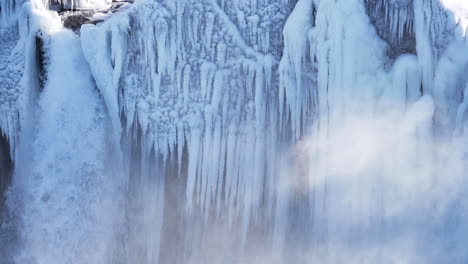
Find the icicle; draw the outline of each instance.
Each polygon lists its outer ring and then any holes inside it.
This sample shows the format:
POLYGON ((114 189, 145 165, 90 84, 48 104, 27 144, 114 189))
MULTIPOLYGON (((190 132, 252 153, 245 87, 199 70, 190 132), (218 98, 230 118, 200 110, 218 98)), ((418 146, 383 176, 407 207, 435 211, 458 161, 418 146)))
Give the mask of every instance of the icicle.
MULTIPOLYGON (((301 114, 303 107, 303 103, 302 84, 303 69, 306 58, 308 39, 308 32, 312 27, 313 18, 312 16, 313 0, 299 0, 292 13, 286 22, 283 30, 284 40, 284 53, 279 66, 280 78, 279 101, 280 107, 286 110, 281 109, 281 119, 284 114, 282 113, 291 114, 292 130, 294 139, 300 138, 301 114), (286 105, 283 106, 284 99, 286 99, 286 105), (285 92, 286 98, 282 97, 285 92)), ((282 122, 288 121, 284 119, 282 122)))
POLYGON ((183 151, 186 143, 185 142, 185 138, 184 131, 185 131, 183 122, 179 121, 177 123, 177 141, 176 143, 178 147, 177 151, 178 155, 178 157, 177 162, 178 160, 179 177, 181 176, 182 172, 182 164, 183 160, 182 159, 183 155, 183 151))
POLYGON ((81 32, 81 44, 85 58, 90 65, 91 70, 98 86, 102 93, 112 120, 113 129, 115 142, 120 142, 120 137, 121 125, 120 120, 118 98, 118 87, 114 86, 119 82, 123 57, 124 47, 117 43, 127 40, 119 35, 113 38, 113 34, 118 34, 122 31, 126 32, 129 23, 127 16, 123 15, 108 20, 106 23, 111 29, 104 27, 99 28, 93 25, 84 25, 81 32), (114 42, 114 50, 108 51, 109 39, 114 42), (117 66, 114 70, 114 64, 117 66))
POLYGON ((168 27, 166 20, 162 18, 158 18, 155 23, 154 31, 155 35, 155 40, 157 44, 156 52, 157 56, 157 72, 160 74, 166 73, 168 69, 168 58, 166 57, 168 54, 167 44, 169 40, 169 36, 168 27))
POLYGON ((125 57, 127 50, 126 51, 127 40, 127 36, 129 28, 129 20, 125 20, 120 23, 113 26, 116 26, 112 28, 111 41, 112 64, 114 65, 113 76, 113 84, 115 88, 119 87, 119 82, 122 75, 122 68, 124 63, 125 57))
POLYGON ((216 69, 216 65, 212 63, 208 62, 203 62, 201 66, 200 67, 200 84, 202 99, 203 97, 206 101, 211 92, 212 82, 214 77, 214 73, 216 69))
POLYGON ((183 79, 182 83, 183 89, 182 89, 184 101, 186 103, 188 103, 190 98, 190 91, 189 87, 190 83, 191 67, 191 66, 187 64, 184 68, 183 73, 183 79))
POLYGON ((201 152, 201 140, 200 121, 196 116, 192 116, 189 120, 190 120, 191 124, 189 124, 190 129, 190 133, 188 139, 187 137, 188 143, 188 170, 187 181, 186 194, 187 204, 189 211, 192 209, 194 192, 196 188, 195 183, 196 178, 199 167, 199 156, 201 152))
POLYGON ((211 48, 212 44, 212 37, 214 28, 215 18, 214 14, 210 13, 207 13, 206 16, 205 27, 204 31, 204 35, 205 47, 210 48, 211 48))

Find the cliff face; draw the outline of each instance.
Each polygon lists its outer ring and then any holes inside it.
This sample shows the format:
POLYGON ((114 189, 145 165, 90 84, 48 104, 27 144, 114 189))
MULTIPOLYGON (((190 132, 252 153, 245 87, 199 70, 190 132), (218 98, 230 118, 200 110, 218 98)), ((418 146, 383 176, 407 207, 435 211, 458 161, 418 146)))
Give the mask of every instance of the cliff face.
POLYGON ((9 245, 0 249, 1 263, 289 263, 442 263, 465 263, 468 259, 465 248, 466 215, 465 167, 467 102, 464 96, 468 81, 467 3, 459 0, 141 0, 133 2, 6 0, 0 1, 0 180, 1 242, 9 245))

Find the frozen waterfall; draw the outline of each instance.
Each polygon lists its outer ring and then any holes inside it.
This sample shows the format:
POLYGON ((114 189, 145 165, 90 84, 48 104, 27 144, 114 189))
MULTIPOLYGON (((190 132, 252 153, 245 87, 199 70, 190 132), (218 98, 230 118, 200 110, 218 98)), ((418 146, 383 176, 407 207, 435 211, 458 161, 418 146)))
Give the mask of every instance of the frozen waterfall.
POLYGON ((468 90, 468 2, 462 0, 51 0, 0 0, 0 264, 109 264, 328 263, 382 264, 399 263, 466 263, 468 259, 468 160, 468 99, 463 97, 468 90))

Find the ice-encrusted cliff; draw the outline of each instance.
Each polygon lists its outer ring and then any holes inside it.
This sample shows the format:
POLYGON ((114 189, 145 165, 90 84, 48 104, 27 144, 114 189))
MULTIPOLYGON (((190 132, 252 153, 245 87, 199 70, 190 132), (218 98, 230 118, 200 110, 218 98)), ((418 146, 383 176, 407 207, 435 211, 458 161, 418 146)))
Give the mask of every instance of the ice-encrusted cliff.
POLYGON ((4 196, 0 198, 0 263, 288 263, 442 263, 465 263, 468 259, 464 235, 467 231, 465 173, 467 99, 463 97, 468 84, 468 43, 466 39, 468 5, 462 0, 140 0, 131 3, 99 0, 77 1, 1 0, 0 13, 0 189, 4 196))

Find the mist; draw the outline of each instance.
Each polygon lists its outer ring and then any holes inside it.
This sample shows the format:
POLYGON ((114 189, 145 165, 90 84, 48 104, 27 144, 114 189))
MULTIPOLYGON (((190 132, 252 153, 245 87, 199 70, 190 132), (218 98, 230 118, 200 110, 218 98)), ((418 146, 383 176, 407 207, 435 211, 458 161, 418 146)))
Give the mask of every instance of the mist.
MULTIPOLYGON (((305 196, 312 219, 302 232, 312 232, 311 245, 297 258, 303 263, 457 263, 467 255, 461 243, 466 231, 466 214, 462 208, 466 208, 466 161, 465 140, 461 137, 438 137, 434 135, 433 122, 434 105, 431 98, 422 98, 407 107, 407 111, 387 110, 374 115, 350 114, 341 122, 331 127, 325 136, 318 131, 298 142, 286 156, 279 186, 280 197, 289 198, 282 209, 287 211, 280 217, 292 230, 297 216, 290 216, 300 196, 305 196), (312 234, 324 234, 322 239, 312 234)), ((286 239, 282 241, 288 249, 290 242, 286 239)), ((286 228, 285 237, 291 231, 286 228)))

